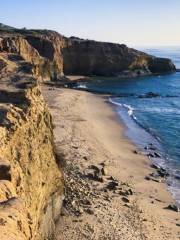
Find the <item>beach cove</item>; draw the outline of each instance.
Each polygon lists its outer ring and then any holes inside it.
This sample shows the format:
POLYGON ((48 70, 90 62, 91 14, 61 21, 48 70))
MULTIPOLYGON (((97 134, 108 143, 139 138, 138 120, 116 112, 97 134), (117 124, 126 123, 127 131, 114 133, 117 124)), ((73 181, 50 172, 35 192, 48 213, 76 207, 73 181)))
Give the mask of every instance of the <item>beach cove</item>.
POLYGON ((148 239, 179 239, 179 226, 180 222, 179 213, 170 209, 167 209, 170 204, 174 204, 171 194, 167 191, 167 187, 165 183, 148 180, 145 177, 157 171, 151 167, 149 159, 145 156, 141 154, 137 154, 137 148, 125 136, 125 127, 123 123, 120 123, 116 113, 107 101, 107 97, 69 89, 63 89, 43 87, 43 94, 48 104, 51 111, 54 127, 55 142, 57 153, 64 156, 66 164, 63 168, 66 187, 65 198, 62 212, 62 216, 59 220, 56 227, 56 234, 58 239, 148 239))

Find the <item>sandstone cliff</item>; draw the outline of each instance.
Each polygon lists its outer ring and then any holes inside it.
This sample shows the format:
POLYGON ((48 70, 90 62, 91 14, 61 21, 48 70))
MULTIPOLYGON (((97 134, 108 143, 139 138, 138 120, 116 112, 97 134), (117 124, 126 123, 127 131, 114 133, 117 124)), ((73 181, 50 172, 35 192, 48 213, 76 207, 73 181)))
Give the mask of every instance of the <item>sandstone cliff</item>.
POLYGON ((42 81, 51 80, 62 80, 63 74, 86 75, 119 76, 125 75, 130 76, 134 76, 151 74, 164 73, 175 71, 175 67, 171 60, 162 58, 158 58, 127 47, 126 45, 100 42, 87 40, 71 37, 72 38, 67 38, 53 31, 43 30, 23 30, 0 27, 0 52, 16 53, 17 54, 30 64, 32 73, 42 81))
POLYGON ((103 43, 72 38, 68 39, 57 33, 52 31, 40 30, 22 30, 0 25, 0 149, 1 153, 0 160, 0 240, 36 240, 49 239, 53 235, 54 221, 59 217, 63 193, 63 182, 60 170, 56 161, 54 148, 51 118, 39 88, 38 81, 61 81, 64 74, 104 75, 109 76, 132 72, 147 74, 158 73, 162 73, 174 71, 175 67, 169 59, 160 59, 135 50, 119 44, 103 43))
POLYGON ((38 86, 36 80, 29 76, 13 72, 13 74, 1 79, 0 88, 0 150, 1 154, 0 159, 0 240, 31 240, 48 239, 53 236, 54 226, 54 222, 59 217, 63 192, 63 183, 61 173, 56 162, 54 150, 52 127, 51 117, 45 104, 38 86))
POLYGON ((115 76, 122 75, 122 73, 129 74, 129 76, 133 76, 130 73, 134 72, 138 75, 147 74, 164 73, 174 71, 175 67, 170 59, 157 58, 136 50, 129 48, 123 44, 117 44, 85 40, 74 38, 68 39, 66 47, 63 49, 64 71, 65 74, 90 75, 115 76))
POLYGON ((22 60, 26 61, 26 69, 27 67, 27 62, 29 65, 28 69, 30 73, 34 75, 34 77, 39 78, 41 81, 61 79, 63 75, 63 58, 61 52, 61 50, 64 45, 64 38, 57 33, 50 31, 19 31, 21 30, 6 31, 2 30, 4 31, 0 31, 0 52, 12 53, 18 55, 22 60))

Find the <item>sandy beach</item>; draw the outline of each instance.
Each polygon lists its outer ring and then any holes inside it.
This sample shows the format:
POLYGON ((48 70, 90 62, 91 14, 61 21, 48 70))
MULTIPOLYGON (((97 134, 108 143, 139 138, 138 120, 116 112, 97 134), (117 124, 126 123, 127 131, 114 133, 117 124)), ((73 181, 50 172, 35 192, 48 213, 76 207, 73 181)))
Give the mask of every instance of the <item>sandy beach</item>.
POLYGON ((84 92, 67 89, 54 88, 50 90, 47 86, 42 86, 43 94, 49 106, 52 116, 54 127, 55 144, 58 157, 61 161, 61 167, 63 169, 66 188, 65 195, 64 204, 61 217, 57 223, 56 230, 57 239, 62 240, 93 239, 98 240, 102 239, 123 240, 145 239, 152 240, 173 240, 180 239, 180 218, 179 213, 172 210, 167 209, 168 204, 174 204, 171 194, 167 190, 167 185, 163 182, 157 182, 145 179, 146 176, 155 171, 155 169, 151 168, 149 159, 145 155, 135 153, 136 148, 124 134, 125 128, 118 118, 116 113, 111 105, 107 101, 106 97, 84 92))

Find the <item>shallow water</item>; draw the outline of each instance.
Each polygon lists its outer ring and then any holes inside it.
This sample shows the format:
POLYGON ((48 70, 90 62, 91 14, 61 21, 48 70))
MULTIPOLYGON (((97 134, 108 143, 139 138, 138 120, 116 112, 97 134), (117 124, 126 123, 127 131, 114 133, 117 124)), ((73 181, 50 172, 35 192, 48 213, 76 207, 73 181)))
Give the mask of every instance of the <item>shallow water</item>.
MULTIPOLYGON (((172 74, 146 77, 142 77, 134 79, 117 79, 97 78, 90 83, 83 83, 83 86, 79 85, 80 88, 87 88, 90 90, 105 93, 111 93, 110 101, 115 105, 118 113, 127 126, 126 134, 142 149, 150 143, 156 146, 157 150, 162 153, 162 158, 154 159, 156 163, 166 168, 171 175, 168 179, 169 188, 180 204, 180 125, 180 71, 172 74), (150 97, 145 97, 148 92, 152 92, 158 95, 150 95, 150 97)), ((156 48, 140 49, 156 56, 170 58, 175 62, 176 67, 180 69, 180 47, 170 47, 164 48, 156 48)))

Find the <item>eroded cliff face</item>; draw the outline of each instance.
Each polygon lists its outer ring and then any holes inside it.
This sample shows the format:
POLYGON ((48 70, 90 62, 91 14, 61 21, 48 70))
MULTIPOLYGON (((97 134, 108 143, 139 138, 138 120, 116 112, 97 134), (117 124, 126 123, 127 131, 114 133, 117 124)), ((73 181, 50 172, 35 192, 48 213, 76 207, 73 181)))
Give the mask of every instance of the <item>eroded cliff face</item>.
POLYGON ((122 74, 123 72, 132 76, 132 73, 136 73, 140 75, 145 74, 164 73, 174 71, 175 67, 173 63, 168 59, 157 58, 136 50, 129 48, 123 44, 117 44, 85 40, 75 38, 71 38, 67 40, 67 44, 65 48, 63 48, 63 54, 64 72, 65 74, 90 75, 113 76, 117 76, 122 74))
POLYGON ((0 150, 1 154, 0 159, 0 240, 28 240, 52 239, 54 228, 54 222, 59 217, 63 194, 63 185, 62 176, 55 158, 51 117, 42 96, 36 80, 25 75, 24 78, 20 76, 20 81, 12 82, 12 78, 1 78, 0 91, 0 150))
MULTIPOLYGON (((62 81, 64 74, 83 75, 89 76, 93 75, 110 76, 122 76, 122 75, 131 77, 141 75, 146 75, 171 72, 175 71, 175 67, 171 60, 152 56, 128 47, 123 44, 117 44, 85 40, 73 37, 67 38, 53 31, 43 30, 30 30, 10 29, 5 27, 0 29, 0 52, 6 52, 19 55, 26 63, 25 69, 29 63, 29 67, 28 69, 34 76, 42 81, 62 81)), ((2 64, 0 63, 0 69, 2 64)))
POLYGON ((38 83, 46 81, 62 81, 63 74, 73 74, 114 76, 124 73, 138 73, 146 74, 170 72, 175 70, 173 63, 168 59, 162 59, 154 57, 119 44, 103 43, 73 38, 68 39, 53 31, 39 30, 21 30, 4 27, 2 31, 0 27, 0 149, 1 153, 0 160, 0 240, 37 240, 52 239, 54 230, 54 223, 59 217, 63 196, 63 182, 61 172, 56 161, 53 140, 53 135, 51 118, 41 93, 38 83))
POLYGON ((0 35, 0 52, 3 53, 3 52, 15 54, 22 58, 26 63, 26 69, 28 63, 28 71, 35 77, 42 81, 53 80, 57 80, 63 78, 63 60, 61 50, 64 45, 64 40, 62 36, 57 33, 51 32, 52 31, 46 32, 42 32, 42 33, 34 31, 26 31, 22 33, 16 32, 5 32, 3 31, 0 35))

